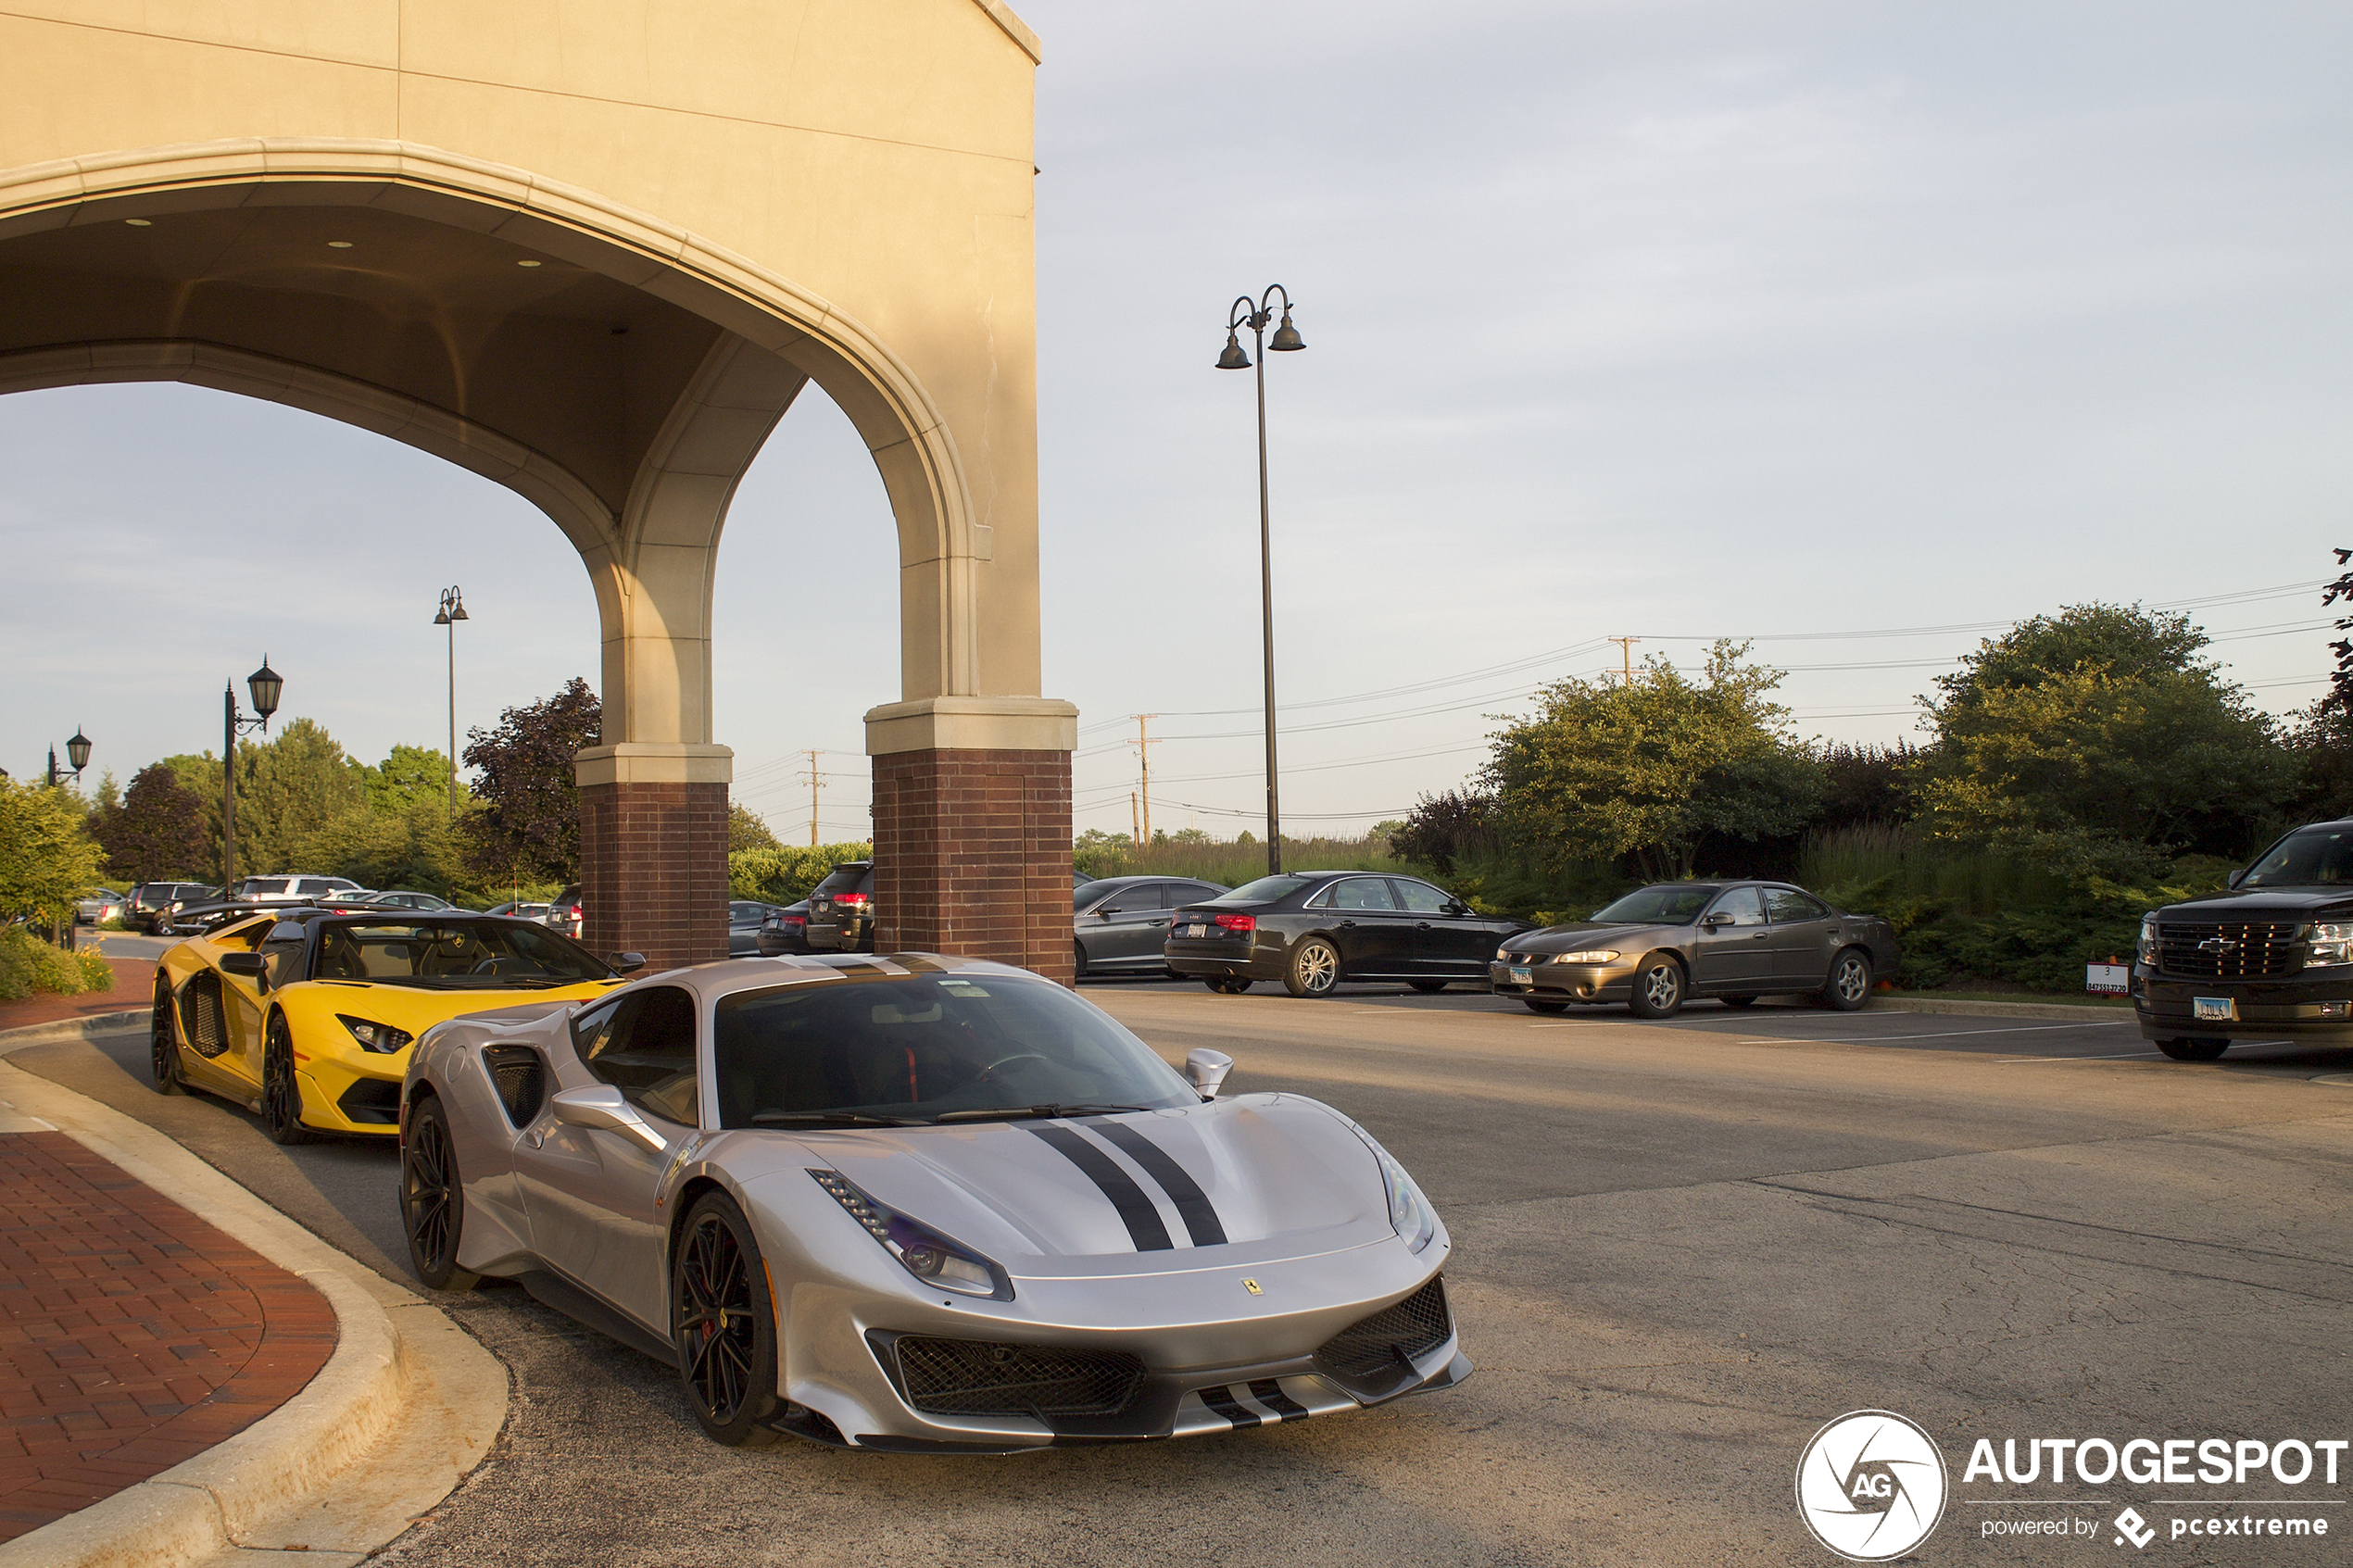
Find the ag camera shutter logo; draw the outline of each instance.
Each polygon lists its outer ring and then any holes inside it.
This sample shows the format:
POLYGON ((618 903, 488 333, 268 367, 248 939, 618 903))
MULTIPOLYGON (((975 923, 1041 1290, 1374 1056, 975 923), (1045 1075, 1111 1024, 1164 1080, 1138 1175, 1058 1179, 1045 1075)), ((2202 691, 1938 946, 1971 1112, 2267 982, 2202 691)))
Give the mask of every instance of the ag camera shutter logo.
POLYGON ((1797 1469, 1795 1487, 1797 1509, 1811 1533, 1827 1549, 1852 1562, 1878 1562, 1902 1556, 1921 1543, 1938 1524, 1948 1498, 1949 1481, 1942 1453, 1925 1431, 1906 1418, 1886 1411, 1864 1410, 1843 1415, 1821 1428, 1807 1444, 1797 1469))

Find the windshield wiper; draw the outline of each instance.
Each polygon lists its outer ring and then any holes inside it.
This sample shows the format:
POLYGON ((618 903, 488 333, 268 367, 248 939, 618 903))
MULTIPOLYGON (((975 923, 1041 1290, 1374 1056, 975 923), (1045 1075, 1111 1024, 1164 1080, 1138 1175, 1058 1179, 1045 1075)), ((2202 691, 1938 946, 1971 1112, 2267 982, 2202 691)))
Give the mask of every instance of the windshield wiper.
POLYGON ((970 1109, 947 1111, 933 1119, 937 1123, 994 1119, 1003 1120, 1076 1117, 1139 1111, 1156 1109, 1128 1105, 1082 1104, 1073 1105, 1045 1104, 1032 1106, 970 1109))
POLYGON ((750 1120, 754 1126, 776 1126, 780 1125, 904 1127, 928 1124, 921 1119, 897 1118, 846 1111, 787 1111, 772 1110, 755 1112, 750 1120))

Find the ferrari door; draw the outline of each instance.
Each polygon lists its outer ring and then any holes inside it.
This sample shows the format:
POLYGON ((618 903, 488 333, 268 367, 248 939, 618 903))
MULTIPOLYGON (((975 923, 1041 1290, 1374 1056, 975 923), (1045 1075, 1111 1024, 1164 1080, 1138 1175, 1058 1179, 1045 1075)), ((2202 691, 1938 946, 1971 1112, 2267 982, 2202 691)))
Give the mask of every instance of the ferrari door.
POLYGON ((696 1005, 692 993, 670 985, 635 990, 581 1015, 573 1024, 576 1056, 591 1080, 617 1087, 666 1146, 660 1149, 629 1132, 567 1124, 552 1117, 543 1120, 516 1146, 516 1161, 534 1251, 560 1273, 667 1339, 666 1216, 656 1207, 656 1194, 672 1149, 689 1136, 697 1121, 696 1005))

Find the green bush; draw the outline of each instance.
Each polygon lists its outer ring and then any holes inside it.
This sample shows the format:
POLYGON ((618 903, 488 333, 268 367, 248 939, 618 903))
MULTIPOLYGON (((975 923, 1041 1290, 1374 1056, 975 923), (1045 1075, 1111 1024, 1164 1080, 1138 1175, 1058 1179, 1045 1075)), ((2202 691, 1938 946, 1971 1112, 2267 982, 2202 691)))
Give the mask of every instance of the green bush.
POLYGON ((0 1000, 19 1000, 34 994, 76 995, 88 991, 111 989, 114 978, 111 969, 95 951, 74 955, 41 940, 21 926, 0 930, 0 1000))
POLYGON ((872 859, 872 843, 853 843, 738 850, 729 855, 730 897, 788 905, 803 898, 837 863, 872 859))

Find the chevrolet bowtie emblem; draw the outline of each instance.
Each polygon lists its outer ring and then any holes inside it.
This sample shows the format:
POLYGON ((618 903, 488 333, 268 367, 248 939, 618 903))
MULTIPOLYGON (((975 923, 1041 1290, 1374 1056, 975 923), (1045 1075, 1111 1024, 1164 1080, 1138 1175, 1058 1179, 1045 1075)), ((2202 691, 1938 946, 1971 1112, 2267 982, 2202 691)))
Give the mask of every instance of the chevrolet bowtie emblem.
POLYGON ((1264 1295, 1260 1286, 1254 1279, 1245 1278, 1241 1282, 1248 1292, 1254 1296, 1264 1295))
POLYGON ((2218 956, 2237 950, 2241 945, 2237 940, 2220 936, 2200 941, 2197 948, 2202 952, 2218 956))

